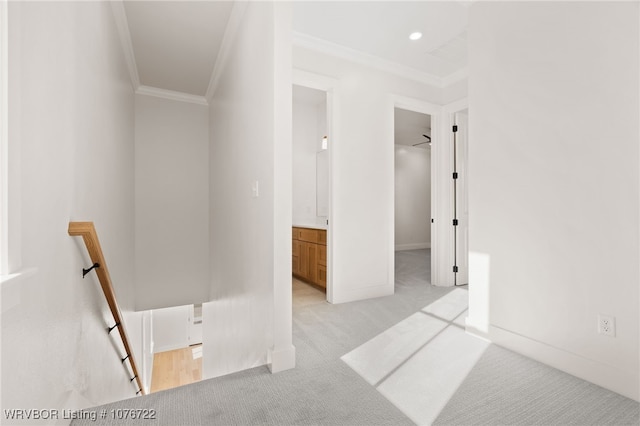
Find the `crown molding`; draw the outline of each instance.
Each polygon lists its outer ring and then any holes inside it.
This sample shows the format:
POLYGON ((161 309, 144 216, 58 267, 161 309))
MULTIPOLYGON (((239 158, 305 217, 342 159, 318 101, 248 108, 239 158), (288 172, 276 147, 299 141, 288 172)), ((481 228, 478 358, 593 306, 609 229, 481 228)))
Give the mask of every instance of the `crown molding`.
POLYGON ((137 67, 127 18, 123 0, 112 0, 110 2, 115 22, 119 35, 125 59, 134 91, 137 91, 140 86, 140 81, 137 67))
POLYGON ((210 102, 213 97, 218 85, 223 70, 226 66, 229 56, 232 50, 232 46, 239 29, 240 25, 248 4, 248 0, 236 0, 234 4, 226 26, 222 42, 216 58, 209 84, 205 95, 205 99, 210 102))
POLYGON ((465 67, 447 76, 442 78, 443 87, 445 88, 459 82, 468 79, 468 69, 469 68, 465 67))
POLYGON ((138 94, 152 96, 167 99, 207 106, 209 104, 204 97, 181 92, 141 85, 138 71, 127 18, 124 6, 124 0, 113 0, 110 1, 116 25, 119 35, 125 59, 130 76, 132 85, 135 93, 138 94))
POLYGON ((433 75, 416 69, 395 63, 370 54, 366 53, 305 34, 293 31, 293 45, 316 51, 380 70, 386 72, 415 81, 441 88, 443 84, 442 78, 433 75))
POLYGON ((177 101, 191 103, 199 105, 208 106, 208 103, 206 98, 202 96, 194 95, 181 92, 141 85, 140 85, 135 92, 137 94, 150 96, 177 101))
POLYGON ((332 90, 338 86, 340 80, 323 75, 310 72, 294 67, 292 74, 292 83, 295 85, 303 86, 314 89, 327 92, 332 90))

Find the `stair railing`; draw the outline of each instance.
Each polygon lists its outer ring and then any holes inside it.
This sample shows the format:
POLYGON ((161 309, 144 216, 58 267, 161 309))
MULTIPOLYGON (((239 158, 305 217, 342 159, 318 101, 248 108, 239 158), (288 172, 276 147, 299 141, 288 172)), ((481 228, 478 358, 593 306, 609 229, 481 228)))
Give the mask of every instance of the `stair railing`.
POLYGON ((112 284, 108 269, 106 264, 98 238, 93 222, 69 222, 68 232, 70 236, 82 236, 91 260, 94 264, 88 269, 83 269, 83 277, 94 268, 98 278, 105 297, 115 322, 114 326, 108 329, 108 334, 117 327, 126 352, 126 356, 120 360, 124 363, 128 359, 134 376, 129 381, 136 379, 139 389, 136 393, 145 394, 135 360, 125 328, 123 320, 112 284))

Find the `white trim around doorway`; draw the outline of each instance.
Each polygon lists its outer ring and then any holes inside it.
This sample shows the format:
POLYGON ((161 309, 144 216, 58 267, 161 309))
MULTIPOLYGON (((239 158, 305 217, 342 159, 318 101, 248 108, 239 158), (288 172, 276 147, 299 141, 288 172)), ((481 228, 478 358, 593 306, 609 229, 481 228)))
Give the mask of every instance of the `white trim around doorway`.
MULTIPOLYGON (((442 106, 418 99, 397 95, 391 95, 388 107, 390 116, 393 117, 394 109, 398 108, 429 115, 431 119, 431 135, 432 139, 431 158, 431 205, 433 222, 431 230, 431 283, 438 285, 438 272, 443 269, 442 264, 448 259, 446 255, 450 245, 446 238, 442 238, 438 225, 442 216, 441 207, 447 200, 442 198, 443 172, 439 166, 439 156, 442 150, 441 146, 442 134, 441 128, 442 106)), ((395 265, 395 215, 394 202, 389 205, 391 221, 389 228, 389 261, 391 266, 389 280, 394 283, 395 265)), ((394 142, 394 123, 388 136, 391 146, 394 142)), ((392 155, 388 161, 395 162, 392 155)))

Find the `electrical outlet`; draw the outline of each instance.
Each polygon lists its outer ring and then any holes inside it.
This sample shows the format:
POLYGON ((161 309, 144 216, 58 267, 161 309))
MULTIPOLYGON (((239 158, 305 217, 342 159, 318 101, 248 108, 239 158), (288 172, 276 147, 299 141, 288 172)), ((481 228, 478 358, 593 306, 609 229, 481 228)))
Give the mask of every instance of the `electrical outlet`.
POLYGON ((616 333, 615 328, 615 317, 610 316, 602 314, 598 314, 598 333, 609 336, 615 337, 616 333))

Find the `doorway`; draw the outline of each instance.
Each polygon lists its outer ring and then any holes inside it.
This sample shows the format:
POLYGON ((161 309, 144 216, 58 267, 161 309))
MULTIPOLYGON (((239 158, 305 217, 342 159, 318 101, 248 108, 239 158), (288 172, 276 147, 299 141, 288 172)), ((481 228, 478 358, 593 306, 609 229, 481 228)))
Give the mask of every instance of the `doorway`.
POLYGON ((299 297, 327 300, 327 232, 329 213, 329 144, 327 117, 327 95, 326 91, 294 84, 292 90, 292 272, 294 303, 298 302, 299 297))
POLYGON ((431 156, 432 136, 431 115, 394 106, 394 247, 397 267, 395 281, 399 282, 403 280, 403 274, 410 271, 412 279, 418 279, 426 285, 431 283, 431 173, 431 156))

